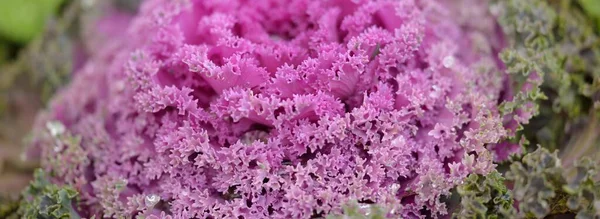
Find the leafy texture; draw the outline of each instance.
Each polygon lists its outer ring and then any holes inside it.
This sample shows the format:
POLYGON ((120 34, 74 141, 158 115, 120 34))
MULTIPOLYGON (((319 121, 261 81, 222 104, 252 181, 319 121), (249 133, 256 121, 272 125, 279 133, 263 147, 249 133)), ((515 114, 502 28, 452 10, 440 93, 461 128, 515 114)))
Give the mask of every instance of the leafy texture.
POLYGON ((552 149, 562 148, 565 165, 572 168, 574 160, 584 154, 599 153, 595 146, 600 142, 596 135, 589 134, 598 131, 598 116, 600 104, 600 78, 599 65, 600 43, 594 22, 593 14, 586 14, 581 9, 583 5, 586 10, 594 10, 588 1, 542 1, 538 0, 516 1, 496 1, 492 8, 493 12, 498 15, 501 26, 506 35, 509 46, 502 52, 501 57, 507 67, 508 72, 516 76, 511 78, 513 90, 517 97, 504 105, 503 109, 506 115, 517 121, 522 118, 528 118, 539 113, 537 117, 527 124, 524 134, 535 145, 539 144, 552 149))
MULTIPOLYGON (((535 151, 524 156, 522 160, 512 164, 504 179, 498 172, 494 171, 485 176, 474 174, 469 175, 463 184, 457 187, 457 192, 461 197, 460 206, 452 217, 459 218, 543 218, 560 215, 567 216, 575 216, 575 218, 595 218, 600 217, 600 181, 596 180, 597 172, 597 164, 586 158, 576 163, 576 176, 572 178, 567 178, 567 173, 561 165, 556 153, 551 153, 546 149, 540 147, 535 151), (513 189, 508 189, 504 184, 510 184, 513 189)), ((368 204, 361 208, 356 205, 350 205, 343 214, 348 218, 369 218, 370 212, 368 204)), ((384 217, 379 214, 373 214, 374 217, 384 217)))
POLYGON ((461 196, 460 207, 458 212, 454 216, 458 218, 509 218, 509 216, 516 214, 513 205, 513 197, 505 185, 505 180, 499 172, 495 171, 484 176, 476 174, 472 174, 465 180, 464 184, 457 186, 457 193, 461 196))
MULTIPOLYGON (((492 16, 477 10, 488 6, 479 1, 467 0, 453 2, 424 0, 331 1, 196 1, 150 0, 142 3, 141 9, 125 31, 100 44, 69 85, 54 98, 49 111, 39 117, 34 147, 40 150, 43 166, 56 180, 74 187, 80 194, 84 214, 110 217, 239 218, 307 218, 342 213, 342 204, 354 200, 361 204, 377 204, 390 217, 416 218, 435 217, 448 214, 441 198, 472 173, 485 175, 492 171, 495 153, 486 148, 502 149, 501 139, 510 135, 497 104, 509 97, 502 82, 508 77, 500 71, 495 53, 503 47, 492 16), (474 7, 458 7, 457 2, 474 7)), ((525 122, 529 117, 520 115, 518 123, 525 122)))
POLYGON ((592 163, 589 159, 585 159, 581 162, 577 164, 577 175, 574 179, 569 181, 565 175, 566 171, 561 166, 556 152, 551 154, 547 149, 539 148, 537 150, 524 156, 522 162, 516 162, 511 165, 510 170, 507 174, 507 179, 513 181, 513 191, 514 197, 518 204, 519 212, 518 217, 542 218, 548 215, 552 215, 568 213, 576 213, 578 218, 592 218, 600 216, 600 210, 596 204, 600 199, 600 183, 594 179, 596 172, 596 164, 592 163))
POLYGON ((560 166, 560 160, 558 160, 556 153, 550 153, 545 149, 541 148, 536 151, 524 156, 522 163, 518 162, 511 165, 510 170, 507 174, 508 179, 514 181, 514 186, 513 190, 522 216, 531 214, 539 219, 549 214, 553 211, 559 211, 554 213, 564 213, 565 209, 560 199, 564 199, 565 194, 561 190, 560 186, 565 184, 566 182, 562 175, 562 170, 560 166))
POLYGON ((569 199, 567 201, 567 205, 570 210, 577 213, 577 218, 595 218, 600 217, 600 183, 597 179, 598 171, 598 165, 592 161, 588 157, 575 164, 576 170, 576 175, 569 184, 565 185, 562 187, 565 192, 570 195, 569 199))
POLYGON ((525 141, 519 132, 523 129, 523 124, 527 124, 531 118, 539 113, 539 108, 537 101, 547 98, 541 91, 540 87, 546 74, 555 71, 561 71, 560 60, 551 48, 554 42, 551 31, 555 21, 556 14, 544 1, 530 0, 531 1, 509 0, 507 1, 492 1, 491 10, 497 17, 505 35, 508 46, 500 53, 500 58, 506 66, 506 72, 510 74, 507 86, 509 95, 500 107, 503 117, 513 139, 498 150, 503 152, 498 154, 503 156, 496 157, 496 161, 505 161, 512 155, 521 154, 525 141))
POLYGON ((474 174, 470 175, 463 185, 458 186, 457 191, 461 198, 461 204, 453 217, 460 218, 545 218, 555 216, 574 216, 578 218, 595 218, 600 216, 600 210, 598 205, 600 197, 600 181, 594 178, 597 173, 597 164, 586 157, 576 164, 577 172, 576 177, 568 178, 568 172, 561 166, 561 162, 557 156, 557 152, 551 153, 546 149, 539 147, 536 151, 526 154, 522 160, 511 164, 505 180, 498 172, 493 172, 484 177, 474 174), (511 185, 509 190, 505 185, 511 185))
POLYGON ((79 218, 73 207, 73 202, 78 193, 73 188, 67 187, 60 187, 48 181, 47 177, 42 170, 37 170, 34 175, 34 179, 31 183, 25 190, 23 194, 23 199, 19 206, 17 214, 22 218, 60 219, 73 218, 79 218))
MULTIPOLYGON (((550 153, 545 149, 539 149, 532 153, 525 155, 522 162, 513 163, 507 175, 507 183, 513 187, 512 193, 519 210, 502 216, 510 218, 519 217, 542 218, 546 216, 577 214, 577 218, 593 218, 598 211, 591 205, 597 197, 597 182, 593 179, 595 170, 590 162, 586 161, 575 165, 584 154, 591 155, 598 152, 598 93, 598 40, 593 19, 586 17, 580 9, 577 1, 540 1, 536 0, 518 1, 493 1, 491 11, 498 16, 500 25, 506 35, 508 44, 500 56, 510 74, 510 87, 515 97, 502 105, 501 109, 509 127, 515 138, 504 145, 514 145, 515 149, 511 152, 509 147, 503 147, 504 152, 497 155, 509 155, 522 150, 522 146, 526 144, 525 136, 535 144, 541 144, 549 148, 562 148, 565 163, 561 163, 556 153, 550 153), (567 182, 578 185, 578 181, 587 181, 586 189, 581 188, 570 190, 567 182), (525 124, 525 132, 518 132, 524 128, 519 124, 525 124), (530 124, 527 119, 536 116, 530 124), (574 168, 578 174, 571 174, 574 168)), ((463 203, 459 217, 472 218, 473 214, 463 212, 477 206, 485 206, 484 201, 489 201, 487 194, 475 195, 480 200, 478 205, 463 203)), ((476 212, 481 216, 494 212, 487 208, 479 207, 476 212)), ((592 10, 589 2, 581 1, 588 12, 592 10)), ((511 156, 498 156, 498 161, 506 160, 511 156)), ((463 201, 472 199, 462 191, 463 201)))

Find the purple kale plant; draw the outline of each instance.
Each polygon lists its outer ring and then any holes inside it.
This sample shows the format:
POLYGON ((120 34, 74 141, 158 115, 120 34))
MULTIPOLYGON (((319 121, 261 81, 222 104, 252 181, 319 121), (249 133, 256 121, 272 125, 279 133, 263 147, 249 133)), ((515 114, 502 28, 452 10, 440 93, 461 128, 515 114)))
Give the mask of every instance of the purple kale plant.
MULTIPOLYGON (((79 194, 74 206, 81 217, 150 218, 312 218, 342 213, 345 203, 355 203, 360 211, 374 205, 389 218, 421 218, 448 215, 446 204, 442 200, 470 174, 486 175, 494 170, 494 160, 505 145, 502 140, 515 135, 499 108, 499 103, 510 98, 506 83, 507 78, 497 54, 503 47, 503 40, 493 17, 487 13, 485 2, 473 0, 440 1, 428 0, 328 0, 256 1, 234 0, 146 0, 123 32, 118 32, 96 48, 68 85, 55 96, 48 110, 39 117, 31 155, 41 157, 43 167, 52 182, 74 188, 79 194)), ((529 117, 520 118, 517 122, 525 122, 529 117)))

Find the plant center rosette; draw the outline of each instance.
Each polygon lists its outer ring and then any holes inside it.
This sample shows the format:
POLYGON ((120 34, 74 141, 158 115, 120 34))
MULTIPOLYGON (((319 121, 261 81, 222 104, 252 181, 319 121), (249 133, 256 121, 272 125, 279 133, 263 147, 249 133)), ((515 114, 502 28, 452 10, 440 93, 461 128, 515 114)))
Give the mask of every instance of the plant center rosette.
POLYGON ((498 109, 504 95, 506 74, 501 73, 496 54, 501 47, 493 18, 485 13, 487 5, 475 0, 452 1, 404 0, 363 1, 359 0, 227 1, 216 0, 194 1, 145 0, 126 32, 119 33, 92 54, 70 84, 55 97, 48 111, 40 116, 34 142, 41 154, 43 166, 56 183, 73 185, 80 193, 76 209, 82 216, 129 217, 135 216, 185 218, 307 218, 339 213, 345 203, 357 202, 362 206, 377 204, 391 217, 409 218, 447 215, 444 198, 471 173, 485 174, 493 170, 494 151, 486 149, 509 135, 498 109))

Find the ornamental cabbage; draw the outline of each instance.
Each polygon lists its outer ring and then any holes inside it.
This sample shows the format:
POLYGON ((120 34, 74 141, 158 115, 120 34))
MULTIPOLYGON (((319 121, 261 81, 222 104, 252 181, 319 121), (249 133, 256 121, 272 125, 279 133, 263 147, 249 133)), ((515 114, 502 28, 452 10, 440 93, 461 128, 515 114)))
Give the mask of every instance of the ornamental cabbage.
POLYGON ((496 55, 504 46, 494 18, 487 13, 485 2, 476 0, 437 1, 431 0, 329 0, 255 1, 233 0, 146 0, 128 24, 127 31, 118 33, 103 42, 74 76, 70 84, 56 95, 47 111, 39 117, 32 153, 39 152, 43 166, 53 182, 69 185, 79 193, 76 210, 80 216, 167 218, 312 218, 342 213, 345 203, 358 203, 360 211, 374 204, 389 217, 415 218, 436 217, 449 214, 443 199, 470 174, 487 174, 494 170, 493 159, 503 159, 495 150, 505 153, 502 140, 515 134, 497 106, 510 98, 508 79, 496 55))

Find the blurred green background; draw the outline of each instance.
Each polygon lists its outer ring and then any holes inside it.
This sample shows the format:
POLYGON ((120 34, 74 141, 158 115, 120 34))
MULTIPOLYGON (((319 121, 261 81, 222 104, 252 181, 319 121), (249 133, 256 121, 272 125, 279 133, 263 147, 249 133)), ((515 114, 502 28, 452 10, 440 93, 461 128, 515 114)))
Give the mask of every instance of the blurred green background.
POLYGON ((67 80, 71 66, 71 47, 76 37, 69 32, 76 24, 76 15, 81 10, 76 10, 75 1, 61 0, 0 0, 0 180, 0 199, 15 198, 23 187, 27 185, 32 176, 32 170, 37 166, 36 162, 22 159, 24 141, 37 113, 41 109, 52 92, 67 80))
POLYGON ((130 13, 136 10, 140 0, 0 0, 0 204, 4 200, 17 197, 33 176, 33 171, 38 165, 36 161, 24 159, 23 152, 24 147, 27 143, 27 135, 30 130, 38 112, 43 109, 54 92, 67 83, 72 73, 84 61, 90 49, 84 40, 84 35, 92 33, 97 19, 109 8, 130 13))
POLYGON ((4 40, 11 43, 24 44, 32 40, 35 36, 40 34, 43 30, 45 22, 49 17, 56 13, 59 7, 64 0, 0 0, 0 15, 3 17, 0 20, 0 34, 4 40))

